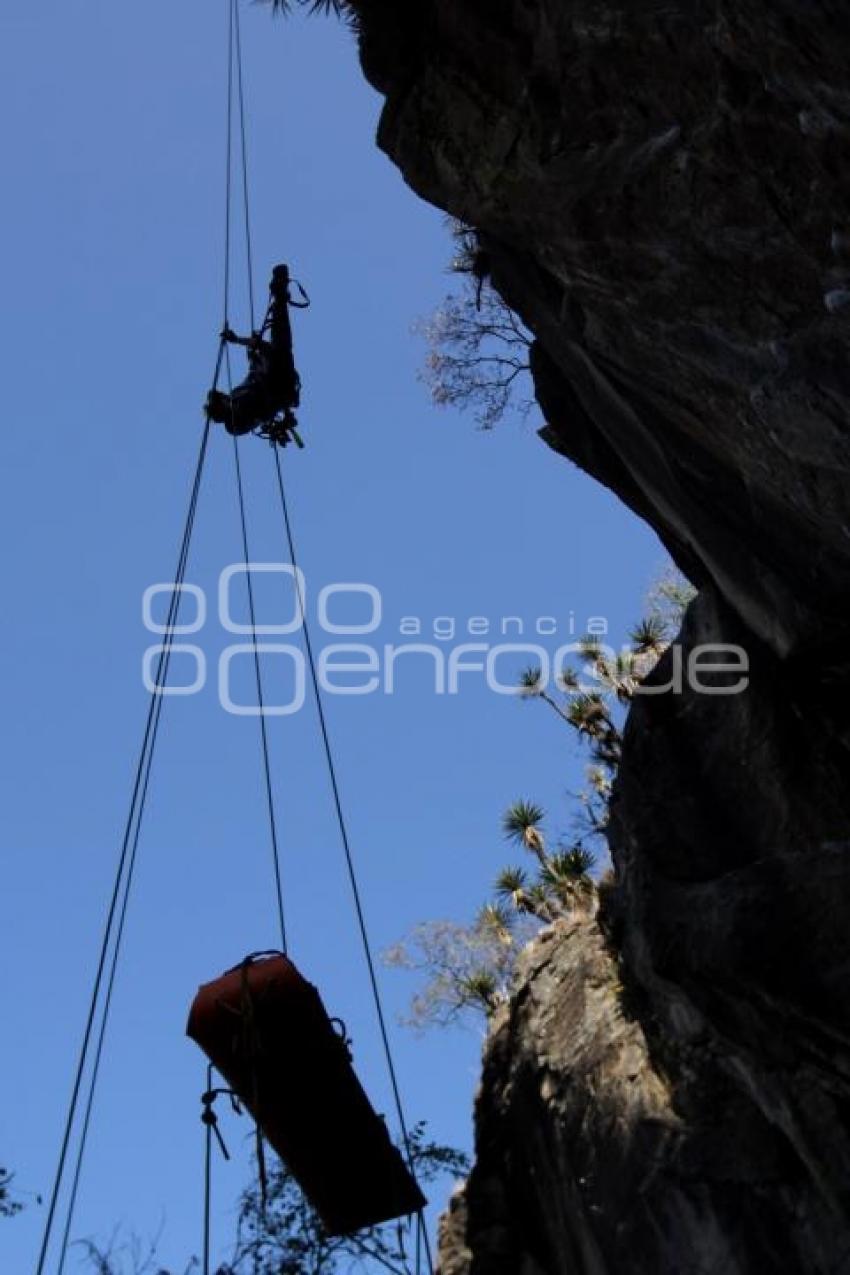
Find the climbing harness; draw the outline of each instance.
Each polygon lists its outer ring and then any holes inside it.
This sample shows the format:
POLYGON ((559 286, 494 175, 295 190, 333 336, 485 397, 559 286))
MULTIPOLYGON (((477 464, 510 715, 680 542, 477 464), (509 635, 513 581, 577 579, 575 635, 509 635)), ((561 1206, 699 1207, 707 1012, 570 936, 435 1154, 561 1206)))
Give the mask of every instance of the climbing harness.
MULTIPOLYGON (((262 1190, 266 1188, 262 1131, 286 1161, 331 1234, 346 1234, 357 1251, 401 1275, 410 1273, 391 1264, 355 1231, 391 1218, 415 1217, 415 1271, 434 1271, 423 1209, 426 1202, 417 1184, 413 1156, 342 800, 297 564, 296 547, 284 483, 280 451, 289 443, 304 447, 291 412, 282 411, 253 431, 271 444, 286 547, 292 566, 303 639, 341 846, 404 1153, 397 1150, 381 1117, 376 1115, 353 1070, 350 1043, 342 1021, 329 1017, 318 993, 288 958, 281 861, 257 635, 244 485, 237 437, 233 437, 234 469, 254 659, 260 737, 281 951, 251 955, 234 970, 201 988, 190 1013, 189 1030, 208 1055, 201 1116, 205 1132, 203 1241, 203 1273, 210 1275, 213 1142, 230 1159, 214 1108, 217 1098, 227 1096, 236 1114, 245 1106, 255 1118, 258 1134, 257 1158, 262 1190), (227 1083, 215 1084, 214 1067, 227 1083)), ((63 1275, 103 1057, 168 678, 210 438, 210 416, 203 425, 162 640, 111 891, 35 1274, 44 1275, 54 1246, 56 1275, 63 1275), (61 1202, 65 1218, 56 1240, 61 1202)), ((230 298, 234 109, 238 110, 249 315, 254 332, 254 294, 239 0, 228 0, 227 112, 223 322, 211 384, 216 392, 222 372, 232 393, 230 354, 226 339, 230 298)))
POLYGON ((273 447, 285 447, 291 440, 300 449, 304 449, 305 445, 296 426, 284 417, 280 419, 276 418, 264 425, 258 426, 253 432, 256 436, 268 440, 273 447))

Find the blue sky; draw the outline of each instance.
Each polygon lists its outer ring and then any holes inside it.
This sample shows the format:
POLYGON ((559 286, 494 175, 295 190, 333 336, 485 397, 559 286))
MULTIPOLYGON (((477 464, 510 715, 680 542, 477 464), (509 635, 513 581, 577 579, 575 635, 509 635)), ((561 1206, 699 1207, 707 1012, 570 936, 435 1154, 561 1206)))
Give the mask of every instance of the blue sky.
MULTIPOLYGON (((5 4, 0 19, 4 192, 2 347, 5 357, 3 494, 4 647, 0 939, 5 986, 5 1028, 0 1091, 0 1162, 14 1167, 22 1192, 48 1191, 144 715, 142 591, 172 572, 220 320, 225 3, 5 4)), ((322 586, 349 581, 373 584, 384 600, 378 643, 398 643, 401 617, 454 617, 460 642, 467 617, 558 617, 560 632, 602 613, 620 636, 665 559, 654 537, 606 493, 538 443, 534 418, 481 435, 469 418, 434 410, 416 376, 425 352, 411 328, 452 286, 444 268, 452 252, 441 213, 420 203, 372 143, 380 101, 361 79, 349 33, 329 20, 274 22, 262 6, 243 12, 258 288, 276 260, 289 260, 313 297, 313 309, 295 317, 307 450, 285 460, 311 615, 322 586)), ((145 1236, 162 1228, 161 1259, 177 1263, 199 1248, 202 1060, 182 1032, 195 986, 276 937, 256 722, 224 713, 211 683, 200 695, 168 701, 75 1233, 103 1237, 121 1223, 145 1236)), ((385 948, 420 919, 471 916, 505 858, 499 813, 520 794, 544 803, 553 832, 570 829, 568 793, 582 773, 570 738, 540 708, 491 694, 471 675, 457 696, 435 696, 423 668, 411 662, 392 696, 333 697, 327 706, 374 945, 385 948)), ((379 1109, 390 1109, 312 711, 270 722, 293 955, 353 1033, 358 1068, 379 1109)), ((410 1119, 428 1118, 434 1136, 467 1147, 481 1039, 473 1031, 415 1037, 399 1027, 394 1036, 410 1119)), ((214 434, 188 575, 213 602, 202 641, 212 668, 229 639, 214 616, 217 574, 240 556, 230 443, 214 434)), ((243 447, 254 559, 277 562, 284 556, 267 446, 249 439, 243 447)), ((2 1270, 31 1270, 44 1214, 33 1202, 18 1219, 0 1224, 2 1270)), ((216 1249, 225 1256, 246 1157, 216 1170, 216 1249)), ((387 970, 382 981, 393 1020, 415 989, 406 975, 387 970)), ((281 598, 267 581, 258 591, 264 619, 276 619, 281 598)), ((341 598, 339 622, 358 622, 358 600, 341 598)), ((229 1140, 241 1148, 245 1131, 229 1127, 229 1140)))

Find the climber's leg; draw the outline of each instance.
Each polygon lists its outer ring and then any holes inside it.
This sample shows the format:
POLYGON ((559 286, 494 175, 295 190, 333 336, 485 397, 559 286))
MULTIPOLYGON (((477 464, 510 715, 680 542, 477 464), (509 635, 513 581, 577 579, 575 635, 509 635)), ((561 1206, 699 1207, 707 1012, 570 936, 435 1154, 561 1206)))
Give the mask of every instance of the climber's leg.
POLYGON ((217 423, 224 423, 230 418, 230 396, 218 390, 210 390, 205 405, 205 411, 210 421, 217 423))
POLYGON ((259 392, 255 384, 236 386, 230 395, 216 391, 212 391, 207 401, 207 410, 210 420, 223 424, 228 433, 235 436, 241 436, 251 432, 268 414, 266 396, 259 392))
POLYGON ((251 396, 240 395, 238 388, 230 395, 217 391, 211 391, 207 399, 205 409, 210 421, 224 425, 228 433, 239 436, 249 433, 258 422, 251 396))

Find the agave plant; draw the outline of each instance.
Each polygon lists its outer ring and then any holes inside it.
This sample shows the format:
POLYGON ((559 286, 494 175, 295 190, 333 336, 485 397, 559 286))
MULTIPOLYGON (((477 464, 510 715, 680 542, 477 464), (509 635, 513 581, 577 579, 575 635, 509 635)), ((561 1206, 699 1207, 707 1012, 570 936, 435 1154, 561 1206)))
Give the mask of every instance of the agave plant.
POLYGON ((495 883, 495 891, 498 899, 505 901, 518 911, 523 911, 526 899, 528 886, 527 875, 523 869, 516 867, 506 867, 499 874, 495 883))
POLYGON ((596 862, 596 857, 593 852, 585 847, 580 842, 565 850, 560 850, 551 856, 547 873, 554 880, 568 880, 576 882, 590 882, 590 873, 596 862))
POLYGON ((527 892, 525 909, 542 921, 547 924, 555 920, 560 911, 547 886, 541 881, 532 886, 527 892))
POLYGON ((525 697, 532 698, 540 695, 543 688, 542 670, 538 667, 530 666, 522 671, 519 678, 518 687, 521 694, 525 697))
POLYGON ((642 655, 653 655, 660 658, 667 646, 669 639, 669 627, 665 618, 658 613, 649 615, 640 621, 633 629, 630 634, 630 640, 637 654, 642 655))
POLYGON ((473 971, 464 981, 464 991, 469 1001, 482 1007, 488 1014, 493 1012, 502 1002, 505 998, 498 985, 496 978, 488 971, 484 969, 473 971))
POLYGON ((580 638, 577 644, 578 650, 582 657, 591 662, 600 658, 601 654, 601 642, 598 636, 587 634, 580 638))
POLYGON ((565 693, 569 694, 579 689, 580 683, 578 675, 574 669, 568 667, 564 667, 559 674, 557 681, 559 688, 565 693))
POLYGON ((647 670, 641 667, 640 657, 633 651, 624 651, 619 653, 614 661, 609 661, 608 676, 608 687, 616 696, 620 704, 627 705, 631 703, 640 680, 647 670))
POLYGON ((506 838, 519 844, 536 855, 543 867, 546 862, 545 843, 539 826, 545 817, 545 813, 542 808, 531 802, 524 800, 518 800, 503 814, 503 830, 506 838))
MULTIPOLYGON (((513 929, 515 917, 513 913, 500 903, 488 903, 480 910, 476 923, 485 931, 491 934, 501 943, 509 947, 514 941, 513 929)), ((507 869, 500 876, 496 891, 499 892, 499 883, 512 870, 507 869)), ((513 870, 522 877, 521 870, 513 870)), ((523 886, 519 885, 517 893, 521 892, 523 886)), ((513 902, 513 891, 511 891, 511 901, 513 902)), ((519 911, 519 904, 513 904, 519 911)))
POLYGON ((590 663, 595 677, 607 693, 614 694, 622 705, 629 703, 633 697, 637 681, 635 673, 635 653, 631 651, 623 651, 618 654, 608 655, 600 646, 596 638, 585 639, 582 645, 583 653, 590 663))
POLYGON ((271 0, 273 11, 288 15, 294 5, 307 8, 310 13, 318 13, 342 15, 350 10, 351 6, 347 0, 271 0))
POLYGON ((600 736, 611 724, 609 710, 601 695, 595 692, 577 694, 572 700, 568 709, 568 718, 571 724, 581 733, 594 737, 600 736))
POLYGON ((579 843, 566 850, 562 850, 550 856, 548 866, 541 874, 542 882, 561 905, 570 908, 585 900, 593 893, 593 882, 590 876, 590 872, 595 862, 594 854, 579 843))

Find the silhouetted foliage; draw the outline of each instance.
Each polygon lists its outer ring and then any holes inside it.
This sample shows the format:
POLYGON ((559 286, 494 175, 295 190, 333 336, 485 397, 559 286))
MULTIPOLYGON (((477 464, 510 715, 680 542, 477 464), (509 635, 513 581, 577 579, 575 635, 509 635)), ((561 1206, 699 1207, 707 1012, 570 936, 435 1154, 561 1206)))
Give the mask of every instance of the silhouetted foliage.
MULTIPOLYGON (((340 1275, 352 1272, 376 1273, 389 1267, 401 1275, 412 1275, 416 1222, 403 1219, 346 1236, 329 1237, 286 1166, 276 1157, 270 1158, 265 1202, 257 1184, 245 1190, 238 1205, 237 1235, 231 1260, 216 1269, 215 1275, 320 1275, 340 1275)), ((116 1233, 104 1247, 89 1240, 80 1242, 90 1269, 98 1275, 190 1275, 201 1268, 196 1256, 178 1270, 166 1270, 157 1259, 158 1238, 148 1242, 116 1233)), ((425 1122, 420 1122, 409 1131, 411 1158, 419 1185, 424 1187, 442 1177, 465 1177, 470 1165, 462 1152, 427 1139, 425 1122)))
POLYGON ((524 418, 534 406, 533 397, 521 389, 528 378, 531 337, 518 318, 489 283, 486 254, 481 251, 474 231, 462 223, 452 222, 452 231, 457 249, 450 270, 462 278, 459 291, 448 295, 433 316, 416 324, 413 329, 425 338, 429 348, 422 376, 436 405, 473 411, 481 429, 492 429, 511 409, 524 418))
POLYGON ((14 1197, 12 1190, 13 1175, 4 1168, 0 1168, 0 1218, 8 1218, 20 1212, 23 1206, 21 1202, 14 1197))
POLYGON ((302 9, 311 15, 331 16, 344 20, 355 33, 359 30, 360 14, 356 4, 347 0, 260 0, 260 2, 270 5, 274 16, 288 17, 295 9, 302 9))
MULTIPOLYGON (((117 1229, 105 1246, 88 1239, 77 1242, 75 1246, 83 1250, 84 1260, 95 1275, 190 1275, 200 1269, 200 1261, 193 1256, 185 1266, 169 1270, 160 1265, 157 1254, 159 1236, 146 1242, 133 1235, 124 1238, 117 1229)), ((219 1267, 214 1275, 231 1275, 228 1267, 219 1267)))
MULTIPOLYGON (((348 1236, 330 1237, 283 1164, 278 1161, 270 1176, 265 1206, 257 1188, 246 1191, 240 1204, 236 1252, 226 1275, 333 1275, 337 1272, 373 1271, 388 1267, 405 1274, 413 1268, 416 1220, 391 1222, 348 1236)), ((458 1151, 427 1139, 425 1123, 419 1123, 410 1132, 411 1156, 417 1179, 422 1186, 446 1176, 460 1177, 468 1173, 468 1159, 458 1151)))
POLYGON ((435 405, 473 411, 481 429, 493 429, 512 407, 524 419, 534 406, 531 397, 516 397, 516 387, 528 374, 530 340, 523 332, 516 318, 491 290, 483 296, 480 310, 476 308, 469 293, 447 298, 435 315, 416 326, 430 346, 423 375, 435 405))
MULTIPOLYGON (((413 999, 406 1024, 420 1030, 433 1026, 448 1026, 467 1017, 469 1011, 489 1016, 507 997, 516 959, 516 915, 497 903, 486 906, 470 927, 447 921, 425 922, 417 926, 406 938, 384 953, 384 962, 391 966, 428 975, 423 988, 413 999)), ((525 937, 532 936, 529 928, 525 937)))
POLYGON ((285 15, 291 11, 293 7, 302 7, 313 13, 334 14, 340 16, 351 10, 351 5, 345 0, 270 0, 274 11, 285 15))
POLYGON ((270 4, 275 15, 287 16, 296 8, 304 9, 310 14, 321 14, 327 16, 334 16, 344 19, 355 31, 358 27, 359 15, 355 5, 347 0, 263 0, 263 2, 270 4))

